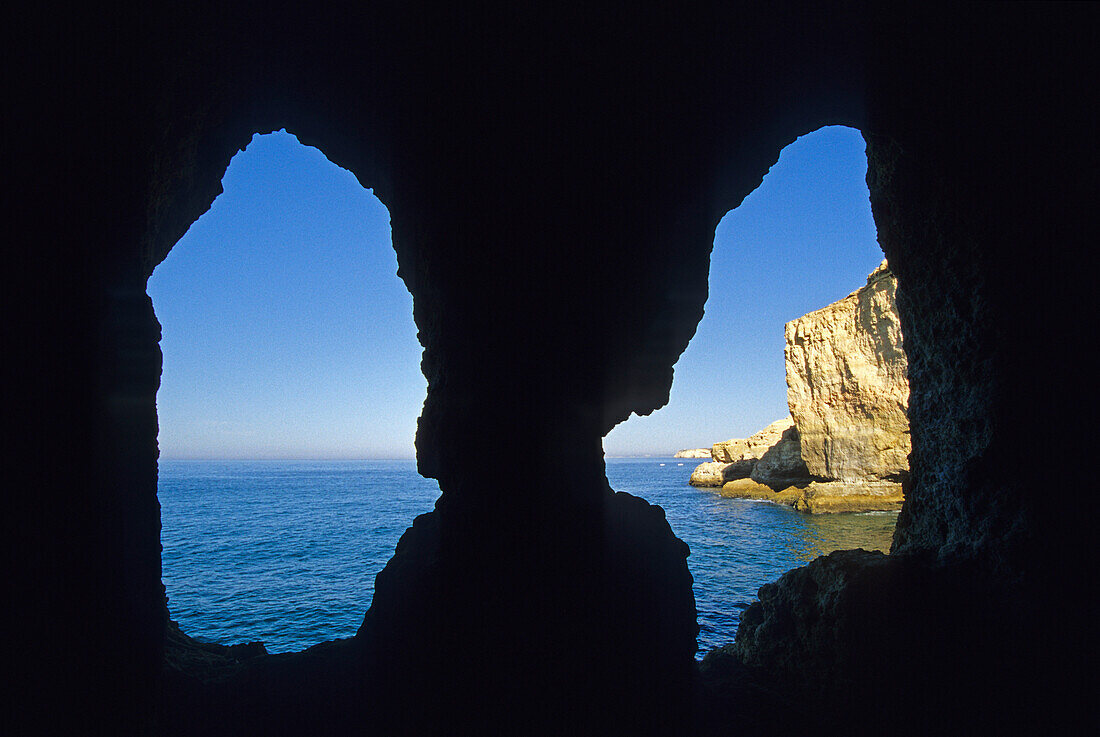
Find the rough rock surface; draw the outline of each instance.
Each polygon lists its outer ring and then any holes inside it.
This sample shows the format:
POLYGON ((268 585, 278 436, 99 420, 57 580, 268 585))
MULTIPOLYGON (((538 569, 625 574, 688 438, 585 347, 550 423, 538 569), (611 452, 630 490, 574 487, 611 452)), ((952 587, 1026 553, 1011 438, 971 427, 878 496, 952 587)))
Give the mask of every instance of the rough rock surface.
POLYGON ((804 488, 793 505, 797 510, 815 514, 839 512, 893 511, 901 509, 904 499, 902 485, 896 482, 884 481, 871 481, 859 483, 832 481, 814 481, 804 488))
POLYGON ((733 480, 732 471, 727 479, 726 472, 735 464, 716 462, 712 461, 703 463, 696 467, 690 477, 689 484, 698 487, 719 487, 729 480, 733 480))
MULTIPOLYGON (((1010 684, 1022 677, 1016 657, 987 634, 1005 614, 1003 592, 992 586, 980 568, 964 564, 932 566, 922 559, 859 549, 831 552, 760 588, 757 600, 742 612, 736 640, 726 651, 746 667, 762 669, 801 698, 798 707, 816 719, 818 729, 828 734, 844 734, 839 721, 861 720, 866 725, 896 723, 900 694, 920 693, 924 709, 914 710, 901 730, 904 735, 939 733, 954 716, 969 711, 979 721, 999 721, 1011 707, 1010 684), (921 643, 906 652, 904 665, 896 663, 897 642, 921 643), (957 602, 955 611, 941 605, 946 599, 957 602), (811 674, 832 673, 833 678, 823 680, 811 674)), ((985 726, 978 733, 998 733, 985 726)))
MULTIPOLYGON (((773 423, 748 438, 727 440, 713 445, 711 451, 712 461, 699 465, 692 474, 689 484, 699 487, 719 487, 730 481, 747 478, 753 473, 757 465, 793 427, 792 419, 788 417, 773 423)), ((784 472, 780 467, 790 466, 790 448, 786 446, 778 453, 773 453, 769 461, 765 477, 770 478, 782 476, 784 472)), ((797 456, 797 438, 794 452, 797 456)))
POLYGON ((744 478, 724 483, 719 494, 723 497, 769 501, 794 507, 803 496, 803 490, 793 486, 781 490, 777 490, 748 478, 744 478))
POLYGON ((762 430, 744 439, 733 439, 717 443, 712 446, 710 455, 714 461, 730 463, 748 459, 760 459, 774 444, 780 440, 786 430, 795 425, 791 417, 787 417, 772 423, 762 430))
POLYGON ((749 478, 744 478, 723 483, 719 494, 723 497, 762 500, 790 506, 800 511, 813 514, 844 512, 895 511, 900 509, 904 500, 901 485, 893 482, 870 482, 863 484, 814 481, 802 486, 792 485, 777 489, 749 478))
POLYGON ((711 458, 711 449, 707 448, 699 448, 695 449, 687 449, 681 450, 674 454, 673 458, 685 458, 694 459, 711 458))
POLYGON ((811 475, 848 482, 899 478, 907 473, 911 442, 907 415, 909 392, 906 356, 902 346, 902 335, 895 297, 897 280, 884 262, 867 279, 867 285, 838 301, 787 323, 785 353, 789 408, 801 435, 801 454, 811 475))
POLYGON ((690 484, 703 487, 723 487, 723 495, 777 501, 811 513, 899 509, 903 500, 901 482, 908 473, 909 434, 907 365, 895 298, 897 281, 884 262, 867 278, 867 285, 838 301, 787 324, 785 353, 790 417, 777 421, 749 438, 716 443, 712 448, 713 462, 701 465, 693 474, 690 484), (746 477, 753 483, 729 485, 746 477))
POLYGON ((800 453, 800 434, 797 427, 792 426, 784 430, 781 437, 757 460, 750 475, 752 480, 778 490, 793 485, 807 483, 812 480, 800 453))

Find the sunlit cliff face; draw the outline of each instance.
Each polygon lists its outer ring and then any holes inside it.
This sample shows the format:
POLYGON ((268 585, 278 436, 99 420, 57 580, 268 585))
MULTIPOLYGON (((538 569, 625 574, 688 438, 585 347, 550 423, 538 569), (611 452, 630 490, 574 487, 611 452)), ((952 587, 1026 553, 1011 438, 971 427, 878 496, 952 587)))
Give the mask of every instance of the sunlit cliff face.
POLYGON ((715 229, 704 314, 690 343, 677 361, 668 405, 645 417, 634 416, 611 431, 603 442, 608 456, 661 455, 677 449, 707 447, 730 438, 745 438, 789 413, 784 355, 784 324, 835 302, 860 287, 882 260, 867 193, 865 143, 858 130, 833 125, 801 136, 782 150, 760 183, 738 207, 725 214, 715 229))

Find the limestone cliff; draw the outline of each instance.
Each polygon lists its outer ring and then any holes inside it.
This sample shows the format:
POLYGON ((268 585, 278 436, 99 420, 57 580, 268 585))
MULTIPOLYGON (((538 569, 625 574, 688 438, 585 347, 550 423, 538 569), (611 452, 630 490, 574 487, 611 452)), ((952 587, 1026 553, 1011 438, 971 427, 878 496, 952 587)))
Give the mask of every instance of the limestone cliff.
POLYGON ((899 509, 903 501, 901 482, 908 472, 909 439, 907 366, 895 299, 896 280, 884 261, 867 279, 867 284, 847 297, 786 324, 785 355, 790 415, 748 438, 725 441, 712 445, 711 462, 700 465, 691 476, 692 486, 721 487, 723 496, 772 500, 810 513, 899 509))
POLYGON ((838 301, 786 324, 785 357, 789 407, 801 437, 801 454, 811 475, 851 483, 897 480, 908 472, 908 457, 911 447, 907 414, 909 393, 907 367, 895 297, 897 281, 884 262, 868 277, 867 285, 838 301))

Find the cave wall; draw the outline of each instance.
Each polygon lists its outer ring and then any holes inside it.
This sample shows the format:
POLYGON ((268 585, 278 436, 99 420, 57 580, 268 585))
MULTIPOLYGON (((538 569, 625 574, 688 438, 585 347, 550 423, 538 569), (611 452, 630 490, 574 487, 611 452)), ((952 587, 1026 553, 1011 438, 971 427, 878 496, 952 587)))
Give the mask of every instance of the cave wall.
MULTIPOLYGON (((896 275, 911 381, 912 479, 895 540, 895 555, 921 563, 919 581, 961 565, 989 582, 1014 614, 990 636, 991 648, 1021 634, 1052 605, 1037 580, 1061 594, 1073 590, 1070 569, 1046 567, 1076 551, 1075 522, 1050 513, 1033 492, 1043 481, 1018 440, 1020 429, 1048 426, 1066 410, 1074 367, 1064 347, 1084 297, 1054 291, 1058 271, 1085 251, 1089 192, 1070 173, 1093 172, 1090 122, 1079 112, 1094 11, 1057 5, 892 11, 854 2, 822 5, 624 14, 605 9, 526 10, 343 4, 307 12, 273 5, 26 15, 12 29, 14 125, 23 154, 14 162, 9 275, 15 337, 10 533, 16 614, 27 644, 15 654, 23 719, 44 732, 73 726, 125 733, 186 732, 182 711, 162 698, 163 589, 160 583, 155 436, 160 334, 143 285, 151 270, 215 197, 228 160, 254 134, 284 127, 371 186, 390 211, 401 276, 412 292, 429 392, 416 436, 419 468, 439 480, 444 496, 436 511, 411 529, 385 572, 352 653, 265 665, 230 689, 194 697, 255 727, 262 716, 287 731, 325 717, 333 730, 360 723, 356 703, 409 705, 424 681, 448 693, 449 715, 512 727, 535 714, 577 728, 597 705, 608 722, 627 720, 672 731, 689 720, 694 614, 685 554, 659 510, 606 488, 600 437, 632 412, 648 413, 667 401, 674 363, 703 313, 710 247, 716 222, 756 186, 786 143, 827 123, 859 126, 868 140, 868 181, 881 243, 896 275), (305 673, 341 673, 360 685, 337 706, 299 691, 305 673), (528 459, 530 484, 504 483, 476 450, 487 445, 528 459), (546 709, 547 692, 574 709, 546 709)), ((778 672, 847 673, 826 656, 810 658, 781 639, 759 663, 778 672)), ((957 607, 965 579, 953 579, 935 612, 957 607)), ((1067 644, 1047 632, 1048 653, 1067 644)), ((394 724, 414 718, 392 706, 394 724)), ((899 648, 920 646, 902 632, 899 648)))

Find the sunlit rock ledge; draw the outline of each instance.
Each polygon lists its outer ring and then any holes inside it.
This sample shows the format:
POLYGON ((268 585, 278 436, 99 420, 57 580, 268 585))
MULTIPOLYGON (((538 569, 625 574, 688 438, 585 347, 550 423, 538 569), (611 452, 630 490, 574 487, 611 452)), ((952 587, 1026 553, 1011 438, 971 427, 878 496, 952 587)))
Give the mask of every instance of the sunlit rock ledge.
POLYGON ((777 491, 766 485, 757 483, 751 479, 741 479, 723 484, 719 493, 723 497, 761 500, 788 505, 800 511, 812 514, 842 512, 899 511, 904 500, 901 483, 893 482, 875 482, 857 483, 830 481, 813 481, 801 488, 793 486, 777 491))
POLYGON ((909 393, 907 367, 896 303, 896 279, 884 261, 867 279, 867 284, 841 300, 786 324, 785 360, 790 415, 749 437, 716 443, 711 448, 711 461, 696 467, 689 482, 692 486, 721 488, 721 496, 765 500, 789 505, 803 512, 814 513, 898 510, 903 502, 902 480, 907 476, 910 441, 907 411, 909 393))

